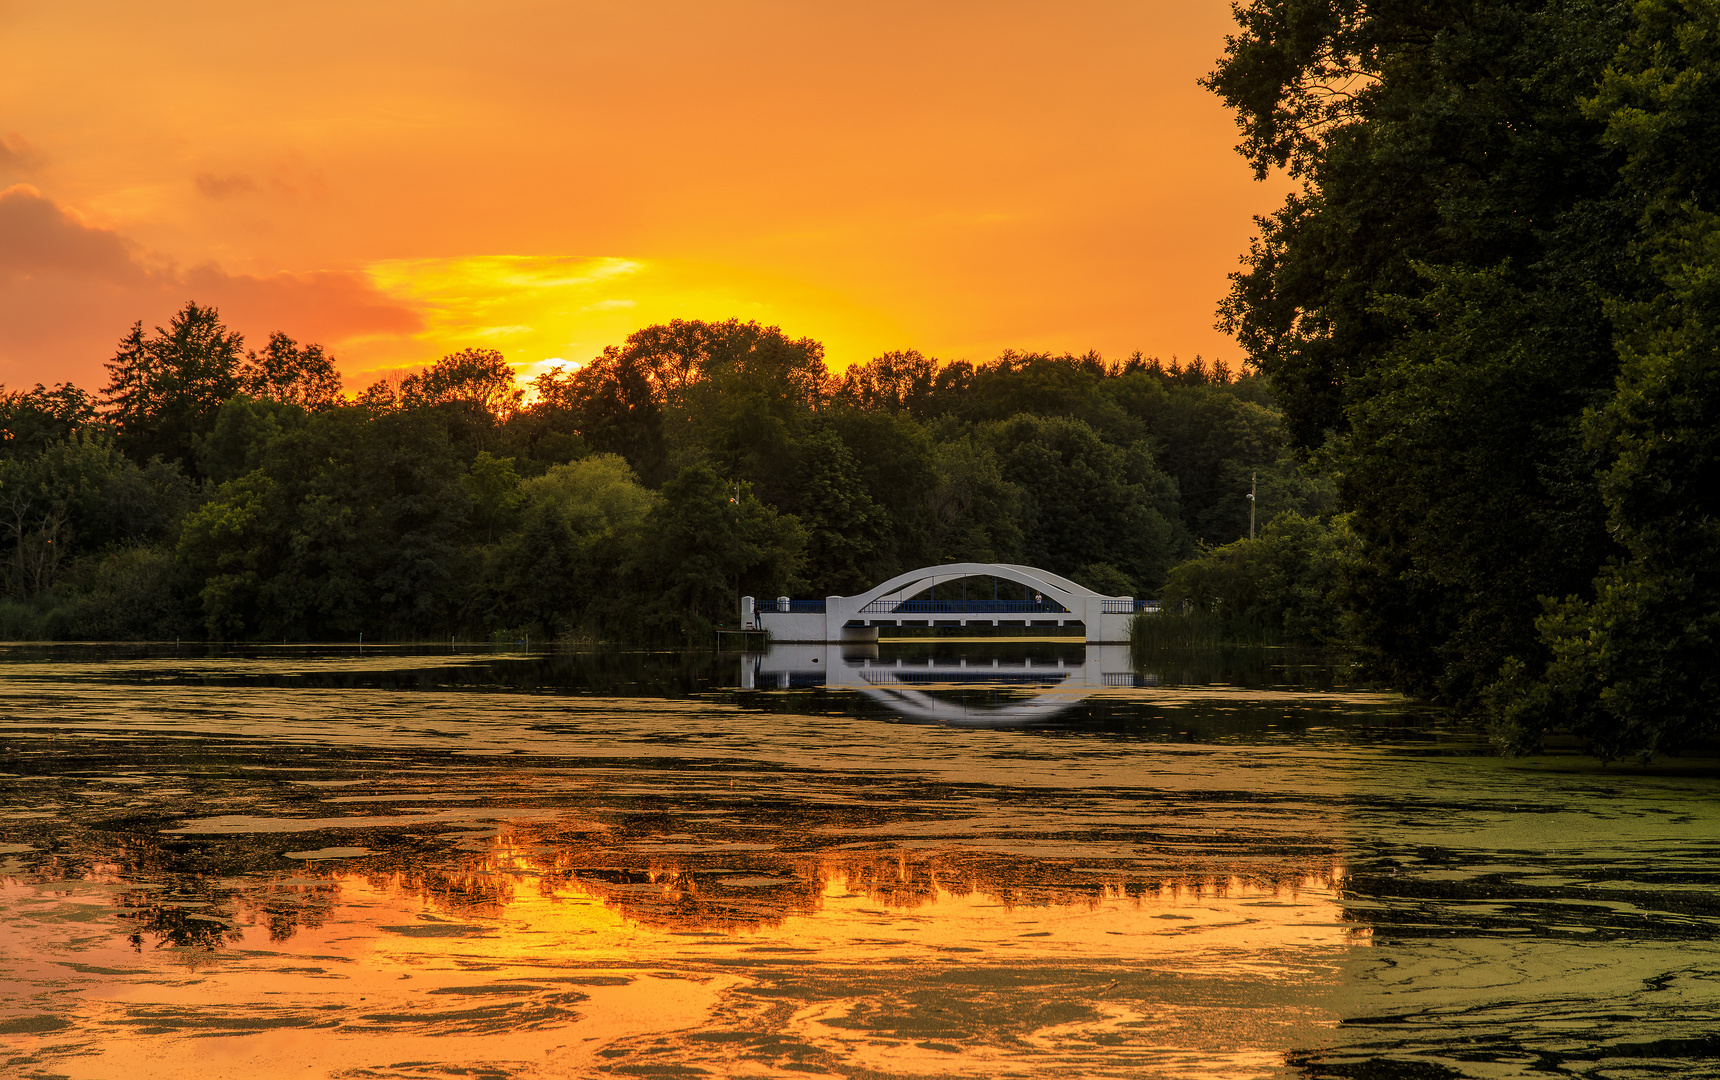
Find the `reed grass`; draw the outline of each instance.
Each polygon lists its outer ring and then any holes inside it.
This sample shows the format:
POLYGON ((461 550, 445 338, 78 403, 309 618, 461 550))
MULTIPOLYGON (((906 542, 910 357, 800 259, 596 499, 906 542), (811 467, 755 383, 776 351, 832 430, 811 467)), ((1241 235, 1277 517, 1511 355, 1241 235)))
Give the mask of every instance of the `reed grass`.
POLYGON ((1283 644, 1282 634, 1252 619, 1225 618, 1206 611, 1195 610, 1188 612, 1143 612, 1135 616, 1130 625, 1130 642, 1137 655, 1150 651, 1202 649, 1225 647, 1267 647, 1283 644))

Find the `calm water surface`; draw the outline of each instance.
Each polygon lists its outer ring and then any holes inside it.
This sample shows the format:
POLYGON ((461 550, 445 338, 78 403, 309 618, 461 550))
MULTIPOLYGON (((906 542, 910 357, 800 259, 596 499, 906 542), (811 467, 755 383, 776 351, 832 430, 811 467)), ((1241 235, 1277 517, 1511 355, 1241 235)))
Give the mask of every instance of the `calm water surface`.
POLYGON ((0 1074, 27 1078, 765 1076, 1470 1077, 1720 1076, 1720 768, 1698 759, 1610 769, 1576 756, 1501 760, 1470 730, 1389 696, 1351 689, 1329 668, 1266 655, 1158 659, 1137 671, 1116 651, 1065 645, 885 645, 874 655, 789 647, 747 656, 384 650, 0 650, 0 1074))

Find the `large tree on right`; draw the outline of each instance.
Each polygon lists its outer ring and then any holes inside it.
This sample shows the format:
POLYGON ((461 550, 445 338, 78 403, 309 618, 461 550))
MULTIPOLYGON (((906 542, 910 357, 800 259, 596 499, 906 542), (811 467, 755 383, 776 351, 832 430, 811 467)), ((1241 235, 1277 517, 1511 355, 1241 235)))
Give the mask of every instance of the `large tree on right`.
MULTIPOLYGON (((1260 0, 1236 10, 1240 29, 1208 83, 1238 114, 1243 152, 1260 175, 1284 168, 1304 183, 1261 228, 1222 314, 1271 383, 1299 443, 1331 453, 1359 544, 1347 578, 1357 635, 1375 672, 1410 691, 1475 711, 1489 707, 1511 744, 1528 749, 1550 728, 1578 729, 1604 752, 1650 751, 1664 744, 1652 731, 1696 732, 1713 717, 1713 705, 1665 696, 1643 707, 1661 721, 1627 720, 1607 706, 1624 684, 1572 643, 1641 554, 1628 492, 1662 490, 1673 461, 1658 440, 1677 425, 1668 410, 1633 396, 1653 344, 1697 311, 1656 236, 1697 222, 1654 207, 1684 204, 1700 181, 1669 179, 1668 163, 1714 160, 1695 137, 1715 122, 1694 103, 1683 121, 1645 122, 1655 87, 1640 72, 1664 60, 1667 41, 1714 39, 1686 32, 1713 18, 1714 4, 1607 0, 1408 2, 1404 0, 1260 0)), ((1684 536, 1660 543, 1665 565, 1684 568, 1679 604, 1712 607, 1713 588, 1689 567, 1700 545, 1684 536)), ((1695 653, 1679 645, 1661 655, 1688 685, 1695 653)), ((1628 631, 1639 639, 1688 633, 1647 620, 1628 631)), ((1711 433, 1711 419, 1684 416, 1711 433)))
POLYGON ((1720 707, 1720 4, 1710 0, 1650 0, 1635 7, 1636 23, 1584 111, 1605 126, 1603 141, 1627 155, 1623 174, 1643 205, 1630 255, 1649 282, 1640 297, 1612 302, 1622 366, 1613 394, 1584 416, 1588 442, 1603 458, 1600 486, 1611 534, 1623 550, 1602 569, 1593 589, 1552 603, 1539 628, 1552 653, 1551 663, 1512 662, 1492 697, 1504 733, 1518 747, 1532 747, 1548 730, 1576 730, 1607 756, 1675 749, 1716 733, 1720 707))

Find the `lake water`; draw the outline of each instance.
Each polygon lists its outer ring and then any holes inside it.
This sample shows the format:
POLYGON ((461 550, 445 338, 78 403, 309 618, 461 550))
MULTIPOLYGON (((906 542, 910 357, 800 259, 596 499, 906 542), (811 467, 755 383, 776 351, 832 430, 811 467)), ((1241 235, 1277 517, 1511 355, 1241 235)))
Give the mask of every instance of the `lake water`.
POLYGON ((781 646, 764 655, 268 649, 211 655, 189 649, 0 649, 0 1074, 27 1078, 768 1076, 907 1077, 1647 1077, 1720 1075, 1720 770, 1709 760, 1604 767, 1572 754, 1510 761, 1491 754, 1477 732, 1390 696, 1352 688, 1329 666, 1268 653, 1155 659, 1136 670, 1124 652, 1064 644, 885 644, 872 653, 781 646))

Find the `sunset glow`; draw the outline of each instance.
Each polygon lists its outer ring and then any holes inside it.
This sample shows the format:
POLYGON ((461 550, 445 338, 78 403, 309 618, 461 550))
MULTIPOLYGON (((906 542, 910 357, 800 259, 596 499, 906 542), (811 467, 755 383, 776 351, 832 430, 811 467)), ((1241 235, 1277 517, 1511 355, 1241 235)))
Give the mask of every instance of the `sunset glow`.
MULTIPOLYGON (((686 261, 542 256, 494 256, 451 259, 389 260, 366 268, 376 287, 422 314, 424 330, 408 340, 428 357, 452 342, 501 349, 526 378, 563 363, 581 363, 641 326, 677 318, 724 319, 734 317, 775 325, 812 325, 830 353, 859 360, 897 346, 904 337, 899 325, 877 312, 860 309, 842 295, 791 279, 686 261)), ((344 348, 349 379, 399 364, 405 354, 400 336, 382 334, 353 338, 344 348)))
POLYGON ((835 369, 895 347, 980 361, 1005 348, 1238 356, 1234 343, 1213 328, 1214 308, 1252 230, 1251 216, 1275 205, 1283 186, 1256 184, 1233 151, 1233 122, 1195 80, 1214 64, 1230 22, 1225 2, 813 6, 754 1, 713 7, 674 1, 638 4, 300 3, 259 8, 192 2, 142 7, 97 0, 0 4, 0 380, 9 386, 64 379, 99 388, 103 363, 134 319, 154 326, 190 298, 215 306, 254 342, 275 329, 333 348, 351 386, 385 368, 420 365, 464 345, 496 347, 526 373, 552 359, 579 362, 641 326, 671 317, 757 319, 823 341, 835 369))

